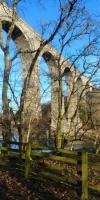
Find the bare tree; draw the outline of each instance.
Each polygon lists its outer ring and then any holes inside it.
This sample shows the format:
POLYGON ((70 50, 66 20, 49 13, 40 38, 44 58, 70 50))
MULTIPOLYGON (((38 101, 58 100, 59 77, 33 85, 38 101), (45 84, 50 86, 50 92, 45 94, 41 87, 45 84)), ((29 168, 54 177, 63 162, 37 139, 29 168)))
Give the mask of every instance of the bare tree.
MULTIPOLYGON (((35 51, 18 49, 14 55, 12 59, 10 56, 10 43, 15 25, 17 14, 16 7, 20 1, 13 0, 15 1, 4 1, 12 7, 12 18, 10 26, 7 34, 7 38, 5 46, 3 45, 2 38, 2 21, 0 24, 0 46, 4 54, 4 61, 5 63, 3 81, 2 99, 3 119, 3 133, 5 144, 10 139, 11 135, 11 122, 14 121, 16 127, 19 133, 20 141, 22 141, 23 132, 26 131, 27 133, 27 142, 31 141, 31 137, 34 131, 32 126, 34 120, 33 121, 32 115, 28 116, 29 119, 25 121, 23 118, 24 107, 27 95, 27 91, 30 86, 31 77, 37 61, 41 55, 44 48, 51 42, 53 42, 56 36, 58 37, 59 54, 57 58, 55 58, 57 77, 51 77, 52 83, 57 83, 58 106, 56 122, 57 122, 54 131, 53 129, 51 134, 55 139, 55 144, 56 148, 61 148, 62 144, 63 138, 69 139, 73 134, 74 139, 81 138, 85 133, 84 127, 88 124, 87 107, 85 109, 84 107, 86 100, 86 93, 90 90, 93 79, 98 72, 99 60, 99 32, 96 31, 96 25, 91 19, 85 8, 85 1, 78 0, 64 1, 59 1, 59 17, 50 35, 46 40, 41 37, 40 45, 35 51), (19 102, 14 90, 11 85, 10 81, 10 76, 12 65, 15 60, 19 54, 29 56, 34 55, 33 59, 28 67, 28 71, 24 80, 19 102), (14 101, 18 107, 16 114, 13 110, 13 108, 10 109, 9 105, 9 101, 7 92, 9 87, 14 101), (68 88, 68 94, 67 101, 65 101, 66 97, 64 97, 62 90, 63 90, 62 81, 65 76, 65 82, 68 88), (85 80, 85 85, 81 84, 82 77, 87 76, 89 77, 85 80), (77 44, 78 46, 73 51, 71 50, 72 44, 74 48, 77 44), (84 117, 82 112, 84 112, 82 111, 86 112, 84 117), (96 60, 94 64, 93 59, 96 60), (78 67, 81 71, 79 73, 78 67), (63 132, 63 126, 65 127, 63 132), (67 59, 63 58, 63 54, 65 58, 67 59)), ((44 33, 44 28, 42 25, 42 32, 44 33)))

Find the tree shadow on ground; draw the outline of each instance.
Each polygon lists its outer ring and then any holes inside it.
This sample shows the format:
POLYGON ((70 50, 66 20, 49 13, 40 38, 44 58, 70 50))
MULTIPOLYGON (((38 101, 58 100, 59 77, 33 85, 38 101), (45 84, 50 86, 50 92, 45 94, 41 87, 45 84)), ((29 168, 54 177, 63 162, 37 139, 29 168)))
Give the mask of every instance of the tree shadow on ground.
POLYGON ((0 200, 25 200, 62 200, 68 200, 66 199, 73 200, 78 200, 81 198, 78 198, 76 191, 73 189, 66 183, 66 185, 61 182, 58 181, 54 178, 52 181, 48 176, 46 177, 40 173, 41 171, 40 169, 36 171, 37 170, 33 170, 31 174, 28 179, 25 179, 24 176, 24 162, 23 160, 19 160, 14 158, 15 159, 9 159, 6 164, 4 167, 4 165, 0 165, 1 174, 0 179, 3 184, 1 187, 0 200))

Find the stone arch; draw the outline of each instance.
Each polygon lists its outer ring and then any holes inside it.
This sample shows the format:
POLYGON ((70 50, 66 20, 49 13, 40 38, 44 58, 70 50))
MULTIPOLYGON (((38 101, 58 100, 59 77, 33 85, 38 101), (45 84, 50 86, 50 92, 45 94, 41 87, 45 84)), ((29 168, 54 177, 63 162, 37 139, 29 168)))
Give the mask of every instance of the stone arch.
POLYGON ((44 50, 42 54, 42 56, 47 64, 48 64, 49 69, 51 74, 51 78, 54 79, 58 78, 57 77, 57 73, 58 75, 56 60, 56 56, 52 55, 54 54, 52 53, 48 50, 44 50))

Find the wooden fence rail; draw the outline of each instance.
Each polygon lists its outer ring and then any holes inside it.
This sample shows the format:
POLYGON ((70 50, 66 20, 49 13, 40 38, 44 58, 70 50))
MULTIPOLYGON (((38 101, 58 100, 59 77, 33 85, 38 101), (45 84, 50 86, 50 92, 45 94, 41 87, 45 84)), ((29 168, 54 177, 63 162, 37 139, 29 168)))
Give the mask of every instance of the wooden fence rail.
MULTIPOLYGON (((57 152, 46 153, 44 150, 46 150, 49 148, 42 146, 36 146, 29 144, 24 143, 24 149, 23 153, 25 162, 25 174, 24 172, 25 178, 28 178, 30 173, 30 166, 32 161, 33 163, 35 158, 49 159, 54 160, 59 162, 64 163, 72 164, 76 166, 77 174, 80 178, 77 182, 81 192, 81 199, 84 200, 88 200, 88 192, 89 186, 88 181, 89 173, 89 166, 93 166, 93 170, 97 170, 100 171, 100 155, 98 155, 90 153, 84 151, 82 152, 78 152, 66 150, 62 149, 57 152)), ((13 149, 9 147, 9 149, 7 149, 1 145, 0 149, 1 155, 6 155, 10 156, 12 154, 10 153, 16 151, 16 149, 13 149)), ((20 145, 20 143, 16 142, 9 142, 10 145, 20 145)), ((18 154, 19 156, 19 149, 17 149, 18 154)), ((98 191, 100 191, 100 188, 98 188, 98 191)))

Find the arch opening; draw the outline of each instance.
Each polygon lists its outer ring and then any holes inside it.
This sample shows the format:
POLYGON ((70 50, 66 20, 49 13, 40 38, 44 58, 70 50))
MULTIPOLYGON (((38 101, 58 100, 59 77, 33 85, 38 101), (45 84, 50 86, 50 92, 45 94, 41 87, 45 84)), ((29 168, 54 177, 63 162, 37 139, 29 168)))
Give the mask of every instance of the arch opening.
MULTIPOLYGON (((15 25, 13 30, 12 33, 11 38, 12 36, 12 40, 17 40, 15 39, 19 37, 23 34, 22 33, 19 28, 15 25)), ((8 33, 9 30, 11 26, 11 22, 7 21, 2 21, 2 27, 5 32, 8 33)))
POLYGON ((47 142, 50 133, 51 117, 51 74, 50 63, 52 59, 50 54, 48 52, 46 53, 45 53, 41 56, 39 64, 39 75, 40 91, 40 99, 42 116, 40 121, 40 125, 39 129, 41 129, 41 136, 42 142, 44 139, 44 143, 45 145, 48 141, 47 142))
POLYGON ((63 74, 62 75, 62 96, 63 100, 62 98, 63 101, 61 101, 65 103, 63 103, 64 105, 62 106, 64 106, 63 110, 65 111, 66 106, 70 95, 71 94, 72 86, 72 73, 69 68, 66 67, 64 70, 63 74))
MULTIPOLYGON (((22 66, 21 59, 19 54, 17 54, 18 50, 15 43, 12 39, 10 39, 9 50, 8 57, 9 55, 10 61, 10 71, 8 72, 9 74, 9 80, 7 82, 7 96, 9 107, 9 115, 11 119, 12 113, 14 113, 15 115, 18 110, 20 105, 20 99, 22 88, 22 66)), ((3 89, 3 81, 5 65, 6 64, 5 59, 5 50, 1 49, 0 50, 0 104, 1 124, 1 130, 0 133, 2 138, 3 134, 3 130, 2 127, 4 127, 4 125, 2 125, 3 105, 2 95, 3 89)), ((6 47, 7 35, 7 31, 6 33, 4 28, 2 31, 2 44, 4 48, 6 47)), ((11 140, 13 140, 13 137, 17 131, 17 129, 11 126, 11 140)), ((15 124, 12 122, 11 120, 11 124, 15 124)), ((18 136, 17 134, 16 140, 17 140, 18 136)))

